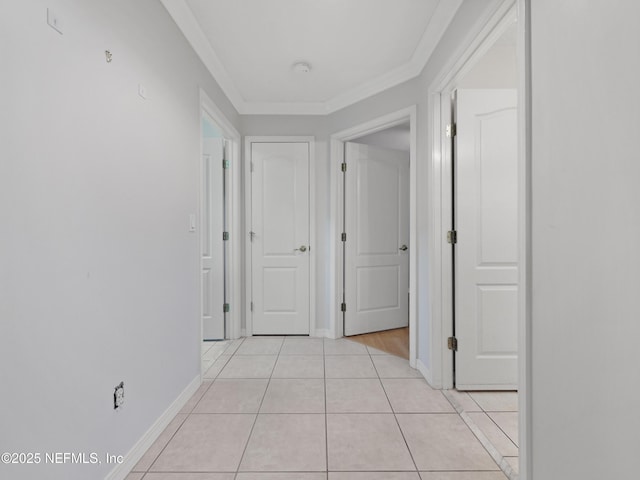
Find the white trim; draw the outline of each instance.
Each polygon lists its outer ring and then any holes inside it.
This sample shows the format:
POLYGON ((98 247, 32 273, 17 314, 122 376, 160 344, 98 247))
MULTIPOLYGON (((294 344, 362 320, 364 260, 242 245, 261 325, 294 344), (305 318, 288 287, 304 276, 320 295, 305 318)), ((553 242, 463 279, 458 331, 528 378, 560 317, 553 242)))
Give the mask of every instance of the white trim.
POLYGON ((531 367, 532 363, 531 332, 531 311, 532 288, 531 274, 532 270, 531 229, 532 210, 531 195, 531 140, 532 136, 531 125, 531 61, 530 38, 531 27, 530 2, 525 0, 517 0, 518 28, 517 51, 524 54, 518 55, 518 79, 519 165, 519 218, 524 219, 520 224, 519 237, 520 279, 519 277, 520 293, 518 319, 519 340, 518 344, 519 366, 519 472, 518 479, 523 480, 532 479, 532 441, 533 423, 531 413, 532 383, 531 367))
MULTIPOLYGON (((247 239, 251 226, 251 173, 250 169, 251 159, 251 143, 308 143, 309 152, 309 245, 310 267, 309 290, 309 335, 314 336, 316 329, 316 268, 318 244, 316 234, 316 174, 315 149, 315 136, 246 136, 244 143, 244 178, 245 200, 245 239, 247 239)), ((245 241, 245 290, 246 294, 245 303, 245 336, 253 336, 252 329, 251 301, 252 297, 252 279, 251 242, 245 241)))
POLYGON ((340 186, 340 166, 343 161, 343 146, 345 142, 361 136, 381 131, 409 120, 410 125, 410 244, 413 252, 409 267, 409 288, 410 294, 409 317, 409 362, 411 367, 416 368, 417 352, 417 266, 419 245, 417 239, 417 132, 416 127, 417 109, 414 105, 331 135, 330 172, 330 248, 329 265, 334 269, 329 281, 329 338, 340 338, 344 335, 340 308, 343 285, 342 270, 343 258, 340 235, 343 218, 343 192, 340 186))
POLYGON ((185 0, 160 0, 164 6, 204 64, 238 112, 244 115, 259 114, 306 115, 327 115, 416 77, 420 74, 462 3, 462 0, 440 0, 411 58, 404 64, 390 71, 323 102, 293 103, 246 102, 216 53, 185 0))
POLYGON ((200 375, 197 375, 187 386, 171 405, 167 409, 151 426, 129 451, 124 457, 123 462, 117 465, 105 476, 105 480, 124 480, 142 457, 173 419, 181 410, 187 402, 199 388, 202 382, 200 375))
MULTIPOLYGON (((229 175, 227 211, 228 229, 230 236, 227 257, 227 284, 228 288, 227 299, 231 307, 228 318, 227 339, 235 339, 240 337, 242 313, 241 302, 242 283, 241 260, 242 247, 241 218, 241 177, 240 134, 202 88, 199 92, 200 99, 199 120, 198 126, 201 126, 201 117, 205 114, 210 117, 230 144, 229 152, 229 175)), ((201 214, 200 209, 202 194, 202 167, 200 166, 198 172, 199 177, 198 198, 198 219, 201 214)), ((201 251, 200 236, 198 234, 198 255, 201 251)), ((202 294, 201 277, 198 281, 200 288, 199 299, 202 294)), ((202 343, 202 324, 198 344, 202 343)), ((200 133, 200 143, 202 147, 202 138, 200 133)), ((200 320, 202 323, 202 315, 200 315, 200 320)))
POLYGON ((429 385, 433 387, 433 378, 431 370, 427 368, 425 364, 419 359, 417 359, 416 364, 416 368, 422 375, 425 379, 429 385))
POLYGON ((310 335, 310 336, 323 338, 325 337, 330 338, 329 335, 329 330, 327 329, 316 329, 313 335, 310 335))

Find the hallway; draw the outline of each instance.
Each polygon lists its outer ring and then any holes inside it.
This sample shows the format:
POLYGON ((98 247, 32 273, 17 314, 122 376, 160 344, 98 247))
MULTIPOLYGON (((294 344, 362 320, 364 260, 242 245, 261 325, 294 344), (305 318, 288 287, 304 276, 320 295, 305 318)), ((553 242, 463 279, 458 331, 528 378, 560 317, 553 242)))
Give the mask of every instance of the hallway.
POLYGON ((405 360, 345 339, 336 340, 302 337, 251 337, 230 342, 207 371, 203 384, 129 474, 128 480, 166 480, 171 479, 210 480, 347 480, 506 480, 505 476, 442 392, 430 388, 417 371, 410 368, 405 360))

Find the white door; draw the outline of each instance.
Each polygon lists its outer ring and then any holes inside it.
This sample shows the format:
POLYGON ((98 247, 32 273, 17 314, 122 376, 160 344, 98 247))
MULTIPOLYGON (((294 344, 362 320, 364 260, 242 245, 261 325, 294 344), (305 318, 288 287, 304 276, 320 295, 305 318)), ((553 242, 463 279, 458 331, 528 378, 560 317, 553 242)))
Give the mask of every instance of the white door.
POLYGON ((409 264, 409 153, 347 142, 345 152, 346 171, 345 176, 345 309, 344 335, 353 335, 408 326, 409 264))
POLYGON ((252 335, 281 334, 309 334, 310 312, 310 282, 309 165, 309 142, 296 143, 251 143, 251 205, 252 307, 252 335))
POLYGON ((225 339, 225 327, 223 306, 224 302, 224 277, 225 273, 223 236, 224 224, 224 172, 223 168, 224 138, 203 138, 202 175, 201 236, 202 311, 203 340, 214 340, 225 339))
POLYGON ((455 334, 459 348, 455 354, 456 388, 462 390, 488 390, 517 389, 518 238, 517 210, 518 206, 517 128, 516 90, 457 90, 455 153, 455 228, 457 232, 457 242, 455 246, 455 334))

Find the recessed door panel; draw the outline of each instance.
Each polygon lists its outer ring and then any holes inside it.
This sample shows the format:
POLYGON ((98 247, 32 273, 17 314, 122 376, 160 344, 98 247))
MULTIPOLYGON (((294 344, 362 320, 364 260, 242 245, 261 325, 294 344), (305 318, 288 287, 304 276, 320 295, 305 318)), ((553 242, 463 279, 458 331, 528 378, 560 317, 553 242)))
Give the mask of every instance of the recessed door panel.
POLYGON ((264 304, 263 311, 269 313, 295 313, 297 309, 296 306, 296 286, 297 268, 263 268, 263 274, 264 296, 264 304))
POLYGON ((366 255, 396 255, 399 243, 398 216, 400 209, 400 194, 401 172, 396 164, 390 162, 386 159, 371 158, 362 156, 357 159, 357 183, 356 187, 357 199, 357 230, 366 234, 358 235, 357 253, 359 256, 366 255))
POLYGON ((263 218, 263 252, 265 256, 275 255, 280 256, 290 256, 294 254, 296 235, 296 193, 294 188, 296 177, 297 162, 295 157, 275 154, 267 156, 262 160, 263 180, 262 200, 260 206, 263 218))
POLYGON ((394 309, 399 307, 399 294, 400 270, 399 265, 393 265, 389 266, 378 266, 360 267, 357 271, 357 312, 367 312, 394 309))
POLYGON ((517 358, 517 323, 512 320, 517 316, 518 294, 518 286, 508 285, 482 285, 477 288, 476 320, 478 325, 477 334, 477 359, 491 359, 503 357, 507 359, 517 358))

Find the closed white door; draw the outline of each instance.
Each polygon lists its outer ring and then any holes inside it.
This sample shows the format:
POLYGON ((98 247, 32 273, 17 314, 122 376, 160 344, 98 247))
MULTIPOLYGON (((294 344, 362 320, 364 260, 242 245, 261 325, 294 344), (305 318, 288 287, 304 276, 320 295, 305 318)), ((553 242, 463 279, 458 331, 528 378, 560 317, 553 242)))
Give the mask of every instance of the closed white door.
POLYGON ((345 234, 345 311, 344 334, 348 336, 408 326, 409 278, 409 154, 404 152, 348 142, 345 149, 345 234))
POLYGON ((223 168, 224 138, 203 138, 202 174, 201 236, 201 271, 203 340, 215 340, 224 339, 225 335, 224 308, 224 278, 225 274, 223 237, 224 223, 224 172, 223 168))
POLYGON ((252 331, 253 335, 284 334, 309 334, 310 312, 310 283, 309 164, 309 142, 297 143, 251 143, 251 209, 252 317, 252 331))
POLYGON ((455 334, 458 346, 456 354, 456 388, 463 390, 488 390, 517 389, 518 233, 517 98, 516 90, 457 90, 455 153, 455 222, 457 234, 455 249, 455 334))

